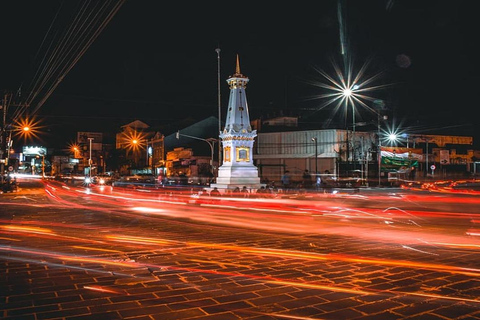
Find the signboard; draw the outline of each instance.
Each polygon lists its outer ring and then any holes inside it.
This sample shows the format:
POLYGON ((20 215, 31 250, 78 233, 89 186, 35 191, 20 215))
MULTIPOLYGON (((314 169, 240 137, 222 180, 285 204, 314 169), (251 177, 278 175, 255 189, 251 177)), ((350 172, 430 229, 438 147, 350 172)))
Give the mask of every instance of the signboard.
POLYGON ((381 171, 386 172, 395 172, 399 170, 403 167, 407 168, 412 167, 418 167, 418 161, 414 159, 407 159, 388 157, 382 157, 381 160, 381 171))
POLYGON ((101 145, 103 138, 103 134, 99 132, 77 132, 77 143, 82 144, 89 144, 89 142, 88 138, 93 138, 92 144, 93 143, 100 143, 101 145))
POLYGON ((440 150, 439 155, 440 159, 440 163, 444 165, 449 164, 450 164, 449 154, 449 150, 440 150))
POLYGON ((43 155, 47 155, 47 148, 43 147, 24 146, 22 151, 25 156, 30 156, 43 155))

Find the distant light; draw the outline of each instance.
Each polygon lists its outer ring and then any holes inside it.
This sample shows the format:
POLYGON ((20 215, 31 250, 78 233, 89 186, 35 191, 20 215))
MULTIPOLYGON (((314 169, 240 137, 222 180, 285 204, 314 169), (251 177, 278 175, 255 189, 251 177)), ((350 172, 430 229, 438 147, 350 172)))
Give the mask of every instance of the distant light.
POLYGON ((354 85, 352 88, 352 90, 356 90, 360 87, 358 85, 354 85))
POLYGON ((396 141, 397 139, 397 135, 395 133, 391 133, 388 135, 388 139, 391 141, 396 141))
POLYGON ((27 132, 31 129, 27 126, 25 127, 23 127, 23 131, 27 132))
POLYGON ((85 180, 84 180, 86 184, 92 183, 91 182, 91 178, 89 177, 85 177, 85 180))
POLYGON ((347 88, 343 90, 343 95, 348 97, 351 96, 352 92, 352 90, 348 88, 347 88))

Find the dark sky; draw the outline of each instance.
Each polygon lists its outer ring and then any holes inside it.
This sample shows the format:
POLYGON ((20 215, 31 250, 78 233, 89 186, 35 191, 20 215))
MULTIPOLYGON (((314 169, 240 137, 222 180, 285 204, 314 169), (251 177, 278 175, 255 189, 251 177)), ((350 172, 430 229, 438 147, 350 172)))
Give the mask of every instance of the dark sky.
MULTIPOLYGON (((51 72, 51 84, 58 80, 53 67, 41 69, 42 62, 54 59, 61 70, 70 61, 71 68, 55 88, 48 94, 47 86, 38 92, 28 110, 49 124, 47 131, 66 138, 74 131, 113 130, 136 118, 153 125, 170 123, 190 115, 200 120, 209 116, 217 116, 217 47, 221 48, 221 98, 224 117, 229 93, 226 79, 235 72, 236 53, 240 56, 241 73, 250 78, 247 94, 251 118, 270 116, 281 113, 302 115, 302 121, 318 123, 319 129, 327 118, 334 118, 341 124, 342 113, 333 113, 332 108, 318 109, 326 99, 309 99, 313 95, 321 95, 330 91, 309 84, 310 79, 327 83, 314 69, 321 69, 333 75, 332 61, 342 66, 340 50, 340 25, 345 27, 344 39, 355 71, 369 61, 364 78, 380 74, 370 85, 389 85, 384 88, 366 94, 385 102, 390 124, 402 125, 414 133, 434 134, 448 127, 450 134, 475 135, 477 144, 480 140, 476 93, 480 84, 479 73, 478 24, 474 18, 474 1, 341 0, 343 20, 339 23, 337 0, 288 2, 268 1, 195 1, 127 0, 85 52, 81 55, 79 48, 72 48, 70 53, 77 51, 79 59, 76 63, 46 50, 59 45, 61 37, 85 1, 17 0, 0 2, 3 45, 0 54, 0 89, 15 92, 22 85, 20 101, 24 101, 31 90, 35 73, 45 75, 51 72), (41 97, 48 97, 40 106, 41 97)), ((373 115, 359 107, 357 120, 369 120, 373 115)))

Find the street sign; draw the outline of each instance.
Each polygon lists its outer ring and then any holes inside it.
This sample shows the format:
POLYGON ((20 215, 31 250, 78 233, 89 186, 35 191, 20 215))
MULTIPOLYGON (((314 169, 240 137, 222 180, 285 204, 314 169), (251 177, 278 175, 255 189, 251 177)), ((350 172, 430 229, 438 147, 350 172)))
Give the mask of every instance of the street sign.
POLYGON ((13 171, 13 166, 9 166, 8 169, 8 171, 11 171, 9 172, 13 171))
POLYGON ((437 167, 433 164, 430 166, 431 170, 435 170, 436 168, 437 167))

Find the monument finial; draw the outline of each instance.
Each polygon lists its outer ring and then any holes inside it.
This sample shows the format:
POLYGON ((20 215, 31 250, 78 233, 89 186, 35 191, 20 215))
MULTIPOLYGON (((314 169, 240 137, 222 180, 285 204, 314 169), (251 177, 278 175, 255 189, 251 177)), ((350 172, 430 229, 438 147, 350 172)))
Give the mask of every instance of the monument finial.
POLYGON ((241 74, 240 71, 239 56, 237 53, 236 69, 236 74, 241 74))

